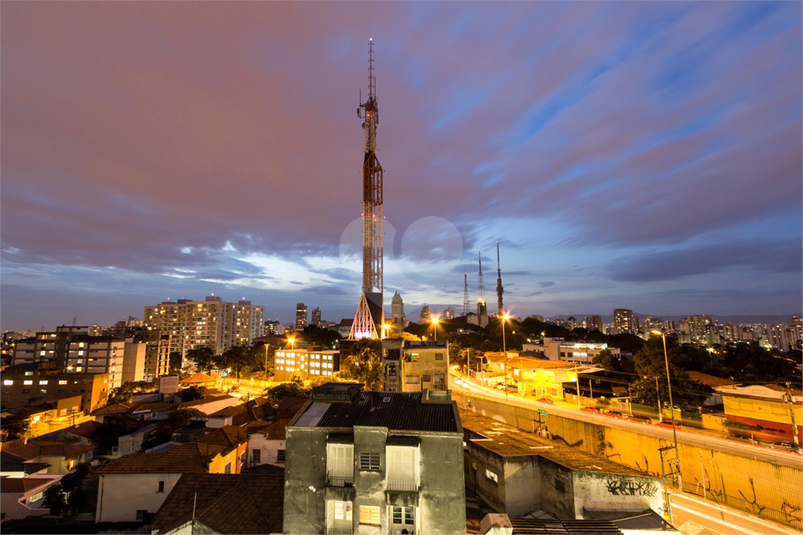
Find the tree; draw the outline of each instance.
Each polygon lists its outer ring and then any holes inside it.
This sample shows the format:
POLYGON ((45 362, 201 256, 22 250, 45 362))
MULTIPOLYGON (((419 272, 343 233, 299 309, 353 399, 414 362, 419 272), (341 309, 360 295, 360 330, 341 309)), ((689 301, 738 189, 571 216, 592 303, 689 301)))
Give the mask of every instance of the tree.
POLYGON ((175 374, 179 373, 182 367, 182 356, 180 352, 169 352, 169 374, 175 374))
POLYGON ((203 392, 206 388, 204 387, 189 386, 191 387, 184 389, 180 391, 180 396, 183 402, 187 402, 192 401, 198 399, 202 399, 204 396, 203 392))
POLYGON ((18 413, 13 413, 0 419, 0 429, 7 440, 12 440, 24 437, 29 430, 30 420, 28 414, 18 413))
POLYGON ((86 502, 87 494, 81 487, 82 482, 89 473, 90 463, 85 462, 77 464, 73 471, 63 476, 58 484, 52 485, 45 490, 44 497, 44 503, 50 510, 51 515, 59 516, 63 514, 68 505, 72 509, 77 510, 86 502))
POLYGON ((140 423, 130 415, 123 414, 105 416, 103 423, 92 432, 92 442, 99 448, 100 452, 110 452, 113 447, 117 446, 119 437, 130 434, 140 428, 140 423))
MULTIPOLYGON (((634 394, 637 400, 641 403, 657 407, 657 398, 659 394, 662 403, 669 403, 669 397, 666 376, 666 367, 662 339, 658 337, 652 337, 634 357, 635 370, 640 379, 634 383, 634 394), (658 390, 656 394, 656 379, 657 377, 658 390)), ((677 345, 668 339, 667 346, 673 402, 677 406, 683 409, 695 408, 702 405, 705 399, 710 396, 713 391, 711 387, 690 379, 688 375, 678 364, 680 357, 680 352, 677 345)))
POLYGON ((151 382, 142 381, 130 382, 125 382, 119 387, 112 389, 108 398, 108 404, 126 403, 130 402, 134 393, 145 392, 151 392, 158 389, 158 382, 155 380, 151 382))
POLYGON ((341 358, 341 375, 347 378, 364 383, 368 390, 380 390, 383 378, 382 369, 382 349, 381 340, 361 339, 351 346, 350 354, 341 358))
POLYGON ((215 367, 215 355, 211 348, 207 347, 202 347, 198 348, 187 350, 186 356, 194 365, 197 371, 204 372, 208 372, 215 367))
POLYGON ((234 374, 238 380, 241 374, 244 370, 261 368, 258 356, 258 346, 252 345, 237 345, 230 348, 216 359, 219 368, 230 368, 234 374))
POLYGON ((44 505, 48 507, 51 515, 60 517, 67 505, 66 502, 65 495, 60 484, 55 484, 47 488, 44 493, 44 505))
POLYGON ((592 358, 592 362, 594 365, 610 371, 620 371, 620 359, 614 355, 609 349, 604 349, 592 358))
POLYGON ((282 383, 267 389, 264 391, 264 395, 273 402, 278 403, 284 399, 290 397, 306 397, 309 392, 296 383, 292 382, 288 383, 282 383))
POLYGON ((337 331, 332 330, 319 327, 319 326, 310 324, 306 326, 301 334, 301 338, 310 345, 322 347, 326 349, 335 349, 341 338, 337 331))

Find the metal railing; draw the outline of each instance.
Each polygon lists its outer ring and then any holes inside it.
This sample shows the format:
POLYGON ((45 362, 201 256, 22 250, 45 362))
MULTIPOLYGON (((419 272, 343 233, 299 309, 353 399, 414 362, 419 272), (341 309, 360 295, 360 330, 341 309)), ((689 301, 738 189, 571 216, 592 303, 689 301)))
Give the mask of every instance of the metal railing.
POLYGON ((335 476, 331 471, 327 473, 327 486, 344 487, 352 487, 354 480, 353 474, 344 476, 339 475, 335 476))
POLYGON ((418 491, 418 484, 416 481, 412 480, 386 479, 386 486, 387 490, 393 491, 416 492, 418 491))

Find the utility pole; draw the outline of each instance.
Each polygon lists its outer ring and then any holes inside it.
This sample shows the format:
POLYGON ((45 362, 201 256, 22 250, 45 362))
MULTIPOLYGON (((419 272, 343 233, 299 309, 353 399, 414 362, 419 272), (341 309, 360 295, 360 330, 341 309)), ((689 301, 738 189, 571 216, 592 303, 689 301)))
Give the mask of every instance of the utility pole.
POLYGON ((795 450, 799 450, 800 446, 797 426, 795 421, 794 414, 794 408, 793 397, 791 393, 791 383, 787 381, 786 386, 786 392, 784 396, 784 399, 788 404, 793 433, 793 439, 795 450))
POLYGON ((671 506, 668 489, 666 482, 666 476, 664 468, 663 455, 664 451, 675 448, 673 446, 665 446, 658 449, 661 463, 661 473, 664 486, 665 504, 666 502, 665 511, 665 518, 670 525, 673 524, 671 506))

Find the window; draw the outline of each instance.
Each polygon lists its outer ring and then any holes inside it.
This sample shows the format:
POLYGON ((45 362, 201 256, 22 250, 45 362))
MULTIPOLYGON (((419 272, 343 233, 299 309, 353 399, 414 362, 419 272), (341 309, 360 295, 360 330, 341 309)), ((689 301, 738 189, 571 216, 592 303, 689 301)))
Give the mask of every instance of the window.
POLYGON ((396 365, 394 364, 388 364, 387 367, 387 375, 390 376, 396 376, 396 365))
POLYGON ((556 479, 555 480, 555 489, 559 492, 564 493, 566 492, 564 482, 560 480, 556 479))
POLYGON ((422 378, 422 382, 431 382, 431 375, 423 375, 422 378))
POLYGON ((25 380, 23 384, 26 385, 32 385, 33 383, 33 381, 31 380, 25 380))
POLYGON ((286 453, 286 449, 279 449, 277 453, 277 462, 285 462, 286 453))
POLYGON ((147 510, 137 510, 136 513, 136 520, 139 521, 143 521, 145 516, 148 512, 147 510))
POLYGON ((231 464, 230 462, 225 465, 224 472, 226 474, 231 474, 231 464))
POLYGON ((413 507, 397 507, 393 506, 393 518, 392 520, 393 524, 397 524, 410 526, 414 525, 414 511, 413 507))
POLYGON ((349 444, 328 444, 327 469, 331 478, 343 478, 343 481, 351 481, 353 478, 353 445, 349 444))
POLYGON ((165 482, 163 481, 159 481, 158 484, 158 488, 157 492, 159 493, 163 493, 165 489, 165 482))
POLYGON ((13 380, 4 380, 3 383, 5 385, 13 385, 13 380))
POLYGON ((418 384, 420 379, 419 376, 415 375, 406 375, 405 378, 405 383, 408 384, 418 384))
POLYGON ((60 385, 65 385, 67 384, 67 380, 59 380, 58 383, 60 385))
POLYGON ((380 506, 360 506, 360 524, 374 525, 379 526, 380 524, 380 506))
POLYGON ((352 521, 352 502, 348 501, 334 501, 334 519, 339 520, 352 521))
POLYGON ((252 459, 253 463, 260 463, 261 461, 261 450, 257 449, 253 449, 255 450, 252 450, 252 459))
POLYGON ((435 360, 438 361, 442 361, 444 358, 444 354, 442 353, 435 353, 435 360))
POLYGON ((497 474, 487 469, 486 468, 485 473, 486 478, 498 484, 498 478, 497 474))
POLYGON ((380 470, 380 457, 378 453, 370 453, 364 452, 360 454, 360 470, 380 470))

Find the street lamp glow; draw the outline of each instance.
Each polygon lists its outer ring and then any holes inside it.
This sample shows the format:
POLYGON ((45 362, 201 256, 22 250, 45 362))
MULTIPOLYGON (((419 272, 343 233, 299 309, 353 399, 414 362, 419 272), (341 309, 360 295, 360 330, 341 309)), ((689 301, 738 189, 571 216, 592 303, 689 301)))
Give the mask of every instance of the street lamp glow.
POLYGON ((291 345, 291 349, 294 349, 294 343, 295 339, 294 337, 290 337, 289 336, 288 341, 291 345))
POLYGON ((434 341, 437 341, 437 328, 439 321, 440 320, 436 317, 431 319, 431 321, 433 325, 434 337, 434 341))

